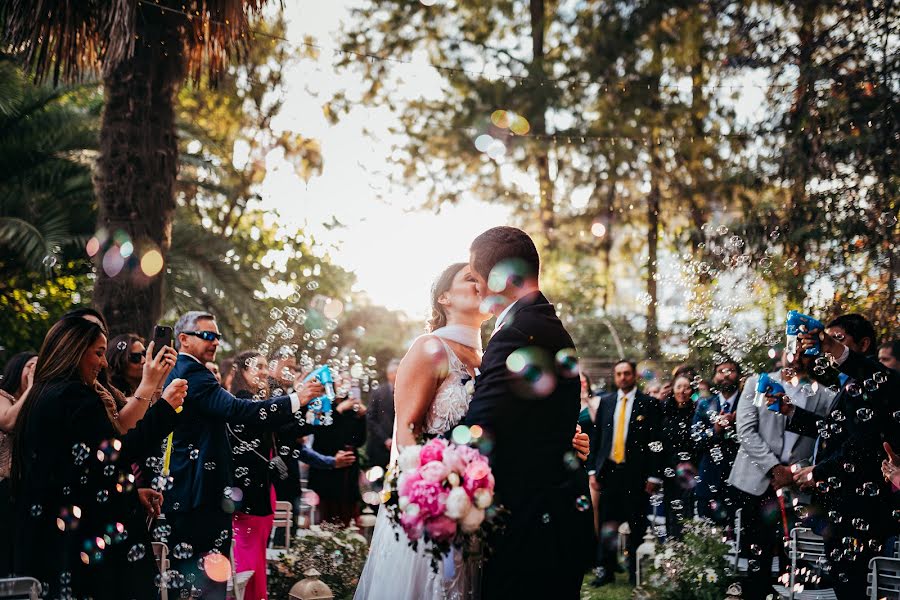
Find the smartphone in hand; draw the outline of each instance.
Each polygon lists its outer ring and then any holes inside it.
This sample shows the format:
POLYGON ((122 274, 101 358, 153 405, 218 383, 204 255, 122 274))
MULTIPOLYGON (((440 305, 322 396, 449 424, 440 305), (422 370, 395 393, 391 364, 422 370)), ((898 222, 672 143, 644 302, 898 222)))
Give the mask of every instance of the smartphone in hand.
POLYGON ((154 343, 154 351, 157 355, 163 347, 161 346, 173 346, 173 328, 168 326, 155 325, 152 340, 154 343))

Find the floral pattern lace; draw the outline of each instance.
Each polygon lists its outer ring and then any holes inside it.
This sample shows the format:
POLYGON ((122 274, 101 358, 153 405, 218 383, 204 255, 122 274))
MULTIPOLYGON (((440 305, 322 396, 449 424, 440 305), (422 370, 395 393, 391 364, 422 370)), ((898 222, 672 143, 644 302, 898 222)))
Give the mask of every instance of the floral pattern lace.
POLYGON ((465 366, 446 342, 440 340, 447 353, 449 364, 449 373, 437 390, 433 401, 425 417, 424 428, 425 435, 442 435, 451 429, 462 420, 467 411, 471 399, 464 382, 470 375, 465 366))

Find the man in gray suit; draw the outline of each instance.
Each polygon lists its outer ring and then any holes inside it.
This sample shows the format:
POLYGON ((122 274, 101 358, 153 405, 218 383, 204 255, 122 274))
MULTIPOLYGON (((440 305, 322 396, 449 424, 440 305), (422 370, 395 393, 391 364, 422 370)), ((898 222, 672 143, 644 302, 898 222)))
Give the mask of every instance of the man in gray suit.
MULTIPOLYGON (((780 550, 782 568, 786 563, 781 538, 783 531, 777 491, 793 483, 791 465, 807 463, 812 456, 815 440, 786 431, 786 417, 767 408, 765 403, 761 406, 754 405, 758 375, 753 375, 746 382, 737 408, 736 429, 740 446, 728 481, 737 491, 737 506, 742 509, 741 520, 741 555, 748 559, 748 577, 744 592, 748 600, 762 599, 772 592, 771 566, 775 548, 780 550)), ((789 399, 802 403, 805 409, 820 415, 827 415, 836 394, 827 388, 809 380, 807 370, 811 365, 811 360, 801 356, 798 362, 790 364, 786 353, 781 363, 790 366, 768 376, 782 384, 789 399)))

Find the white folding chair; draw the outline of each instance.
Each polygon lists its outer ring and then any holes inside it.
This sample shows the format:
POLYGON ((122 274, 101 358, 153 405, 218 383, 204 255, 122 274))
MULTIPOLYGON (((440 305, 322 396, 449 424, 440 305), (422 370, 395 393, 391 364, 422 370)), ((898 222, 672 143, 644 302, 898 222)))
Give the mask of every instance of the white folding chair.
POLYGON ((40 583, 35 579, 30 577, 0 578, 0 598, 6 599, 27 600, 39 600, 42 595, 42 589, 40 583))
MULTIPOLYGON (((158 569, 161 575, 165 573, 169 568, 169 561, 168 557, 169 551, 167 544, 160 542, 152 542, 152 547, 158 569)), ((168 589, 166 585, 160 585, 160 600, 168 600, 168 589)))
POLYGON ((274 513, 274 518, 269 540, 269 547, 274 547, 274 537, 277 530, 281 528, 285 529, 285 537, 284 548, 289 550, 291 542, 293 521, 292 520, 293 507, 291 503, 286 501, 277 501, 274 513))
POLYGON ((900 600, 900 558, 884 557, 875 557, 869 561, 870 572, 868 578, 867 597, 873 600, 900 600))
POLYGON ((825 560, 824 542, 822 537, 814 533, 808 528, 798 527, 791 530, 788 554, 791 565, 787 587, 779 585, 774 586, 780 597, 790 600, 836 600, 834 589, 810 590, 799 590, 796 578, 798 571, 798 560, 815 564, 823 564, 825 560))
POLYGON ((226 597, 236 600, 244 600, 245 590, 249 580, 256 572, 252 570, 239 572, 236 571, 236 564, 234 559, 233 544, 230 552, 231 568, 231 576, 228 578, 226 586, 226 597))

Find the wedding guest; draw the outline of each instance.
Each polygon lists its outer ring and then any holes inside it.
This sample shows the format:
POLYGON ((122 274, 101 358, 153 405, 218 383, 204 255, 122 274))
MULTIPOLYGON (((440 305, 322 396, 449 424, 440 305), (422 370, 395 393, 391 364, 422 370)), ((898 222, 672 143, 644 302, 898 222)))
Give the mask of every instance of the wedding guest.
POLYGON ((143 378, 143 368, 146 358, 146 349, 142 338, 132 333, 125 333, 117 336, 110 340, 106 356, 108 367, 109 382, 127 396, 133 394, 143 378))
POLYGON ((736 412, 740 389, 741 368, 734 360, 726 359, 717 362, 714 366, 713 384, 718 393, 698 400, 692 424, 692 432, 699 457, 699 481, 695 490, 698 516, 710 519, 720 525, 733 524, 735 513, 734 501, 727 478, 731 471, 738 449, 738 440, 735 429, 736 412))
POLYGON ((691 398, 692 392, 691 380, 683 375, 677 377, 673 383, 673 394, 662 402, 662 415, 660 429, 660 436, 663 446, 661 461, 663 476, 663 498, 667 537, 671 539, 680 539, 684 521, 693 519, 694 490, 697 472, 697 463, 691 433, 691 423, 694 413, 694 403, 691 398))
MULTIPOLYGON (((814 449, 814 440, 787 431, 788 421, 783 415, 768 409, 766 405, 757 406, 754 402, 759 375, 753 375, 747 379, 737 405, 736 428, 740 446, 727 482, 733 487, 737 507, 741 509, 741 555, 748 559, 748 574, 744 591, 747 600, 762 600, 772 592, 772 558, 778 552, 780 565, 788 564, 782 541, 785 534, 781 507, 789 508, 792 503, 782 501, 783 489, 793 484, 792 467, 810 460, 814 449)), ((822 385, 813 391, 808 380, 808 370, 812 365, 812 360, 801 356, 793 357, 785 355, 782 361, 788 367, 768 375, 772 380, 781 384, 791 398, 795 398, 819 419, 829 411, 835 395, 822 385)))
POLYGON ((220 385, 225 389, 230 389, 234 375, 235 366, 234 365, 234 358, 227 358, 221 361, 219 370, 220 374, 220 385))
POLYGON ((883 343, 878 350, 878 361, 885 366, 895 371, 900 371, 900 338, 883 343))
MULTIPOLYGON (((236 424, 228 426, 229 436, 234 453, 233 465, 236 476, 235 487, 241 491, 240 500, 235 501, 236 509, 233 515, 233 537, 234 567, 237 572, 254 571, 245 588, 245 598, 267 599, 266 548, 272 528, 276 500, 273 480, 287 476, 287 467, 283 459, 277 455, 274 434, 271 430, 249 425, 245 427, 236 424)), ((235 374, 229 391, 237 398, 261 401, 269 398, 269 373, 266 357, 253 350, 239 353, 235 358, 235 374)))
POLYGON ((205 364, 206 368, 212 373, 217 382, 221 385, 222 381, 221 376, 218 365, 213 361, 207 361, 205 364))
MULTIPOLYGON (((181 406, 187 389, 185 380, 173 380, 163 393, 164 402, 157 402, 129 432, 120 420, 116 402, 108 389, 98 384, 97 375, 105 369, 106 335, 98 321, 79 317, 62 319, 49 330, 39 353, 33 387, 25 399, 15 429, 12 476, 16 521, 16 572, 45 582, 48 597, 138 598, 155 599, 158 594, 153 580, 157 573, 142 507, 149 503, 140 499, 131 481, 131 464, 151 455, 176 422, 175 408, 181 406)), ((152 501, 160 501, 159 493, 148 489, 145 494, 152 501)))
POLYGON ((237 398, 221 387, 204 363, 215 359, 221 337, 214 316, 208 313, 192 311, 181 316, 175 326, 175 343, 179 353, 176 365, 170 377, 182 377, 188 381, 189 389, 184 410, 172 438, 169 472, 174 484, 165 496, 165 513, 171 529, 169 545, 188 544, 194 553, 189 557, 173 557, 172 566, 187 578, 193 578, 193 584, 205 598, 224 599, 226 589, 225 582, 213 581, 200 566, 199 559, 214 553, 229 554, 232 534, 232 517, 223 507, 224 494, 234 486, 233 451, 227 435, 227 425, 255 425, 265 429, 274 430, 294 420, 296 415, 311 399, 323 394, 324 388, 317 382, 306 383, 299 392, 258 402, 237 398))
POLYGON ((12 547, 13 533, 9 483, 11 464, 12 439, 10 434, 23 404, 22 400, 31 388, 38 355, 32 352, 22 352, 11 357, 5 366, 0 384, 0 578, 9 576, 12 572, 12 547))
POLYGON ((649 382, 648 382, 644 388, 644 393, 650 396, 658 399, 662 399, 660 395, 661 385, 658 381, 654 380, 649 382))
MULTIPOLYGON (((366 407, 357 399, 350 396, 346 396, 335 400, 332 416, 334 422, 328 427, 319 428, 313 436, 312 449, 322 455, 335 456, 341 451, 351 452, 355 460, 348 468, 330 470, 310 469, 308 486, 317 493, 320 501, 319 508, 322 520, 348 525, 358 516, 360 503, 358 449, 366 442, 366 407)), ((345 387, 336 379, 334 389, 339 390, 345 387)))
POLYGON ((659 489, 659 454, 661 450, 660 431, 660 406, 658 401, 640 392, 636 387, 636 363, 621 359, 614 367, 614 380, 617 391, 603 395, 600 400, 588 463, 593 472, 590 476, 590 486, 598 492, 601 534, 597 550, 597 575, 590 585, 597 587, 613 582, 617 566, 617 553, 615 548, 619 524, 628 521, 634 533, 629 538, 629 579, 633 584, 636 579, 636 564, 634 558, 647 526, 649 495, 659 489))
POLYGON ((896 447, 900 442, 900 425, 894 416, 900 391, 900 374, 886 367, 873 358, 878 342, 874 326, 860 314, 844 314, 828 323, 824 332, 817 331, 798 336, 799 352, 820 345, 822 356, 831 356, 840 374, 841 389, 823 423, 821 415, 797 404, 804 394, 786 394, 791 401, 782 403, 782 411, 788 415, 788 430, 815 440, 816 449, 812 465, 798 470, 793 477, 795 482, 814 491, 813 502, 826 517, 828 525, 822 532, 837 597, 842 600, 859 597, 859 591, 865 589, 869 559, 877 555, 884 540, 898 529, 890 487, 883 479, 880 469, 884 441, 896 447), (847 538, 857 541, 852 550, 847 551, 847 538))
POLYGON ((368 410, 366 414, 367 422, 367 459, 369 467, 378 466, 387 468, 393 443, 394 409, 394 384, 400 360, 394 359, 388 363, 386 371, 386 383, 382 384, 371 394, 368 410))

